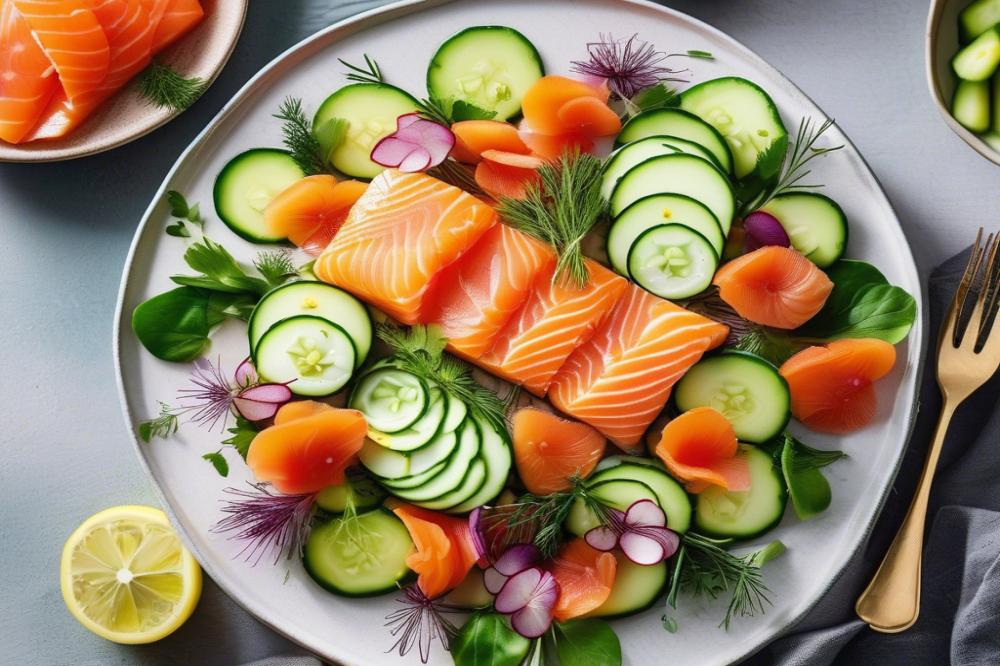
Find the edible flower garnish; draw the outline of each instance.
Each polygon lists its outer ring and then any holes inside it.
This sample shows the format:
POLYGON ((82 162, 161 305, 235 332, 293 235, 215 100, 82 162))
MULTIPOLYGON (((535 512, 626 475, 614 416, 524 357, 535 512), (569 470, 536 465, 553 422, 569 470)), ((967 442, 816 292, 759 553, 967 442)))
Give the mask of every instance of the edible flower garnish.
POLYGON ((536 638, 542 636, 550 627, 553 617, 553 610, 559 595, 559 586, 552 574, 537 567, 530 567, 511 576, 503 585, 496 597, 494 605, 497 612, 510 616, 512 628, 525 638, 536 638))
POLYGON ((619 546, 626 556, 636 564, 649 566, 664 561, 675 553, 679 544, 679 536, 666 527, 666 516, 662 509, 652 500, 645 499, 634 502, 624 513, 615 509, 609 509, 611 518, 607 524, 594 527, 585 534, 586 543, 600 551, 610 551, 619 546))
POLYGON ((396 650, 401 657, 406 656, 414 646, 418 647, 421 662, 426 664, 429 660, 431 644, 436 640, 440 641, 445 650, 449 650, 451 641, 458 634, 458 628, 443 615, 463 610, 427 596, 418 585, 412 585, 402 589, 403 597, 395 599, 404 606, 387 615, 385 626, 390 627, 390 633, 398 639, 387 652, 396 650))
POLYGON ((396 168, 404 172, 416 172, 425 171, 444 162, 455 143, 455 136, 447 126, 424 118, 418 113, 403 114, 397 118, 397 131, 381 139, 374 147, 371 154, 372 161, 383 166, 396 168))
POLYGON ((664 52, 656 50, 652 43, 641 40, 636 33, 627 39, 615 39, 611 34, 601 34, 598 41, 587 43, 589 59, 584 61, 572 61, 572 71, 588 76, 606 80, 611 91, 624 100, 631 98, 643 89, 653 86, 662 81, 683 81, 683 79, 670 77, 683 71, 669 68, 661 64, 670 56, 664 52))
POLYGON ((316 493, 294 494, 273 493, 266 484, 249 484, 254 490, 249 491, 230 487, 223 491, 236 499, 223 499, 222 513, 228 514, 210 530, 216 533, 231 533, 230 539, 246 542, 243 548, 236 557, 245 556, 245 561, 257 564, 266 552, 273 551, 274 563, 278 562, 283 551, 288 559, 299 554, 307 536, 316 493))

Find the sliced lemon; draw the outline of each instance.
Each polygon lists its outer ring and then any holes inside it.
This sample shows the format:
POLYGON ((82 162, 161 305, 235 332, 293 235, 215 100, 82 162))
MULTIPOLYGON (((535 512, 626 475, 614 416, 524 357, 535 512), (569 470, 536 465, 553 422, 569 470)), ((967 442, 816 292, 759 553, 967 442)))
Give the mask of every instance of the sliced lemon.
POLYGON ((92 632, 110 641, 128 644, 150 643, 166 637, 182 625, 192 613, 201 595, 202 577, 199 565, 174 532, 165 514, 160 510, 143 506, 120 506, 107 509, 90 517, 74 531, 65 544, 61 560, 61 590, 66 605, 77 620, 92 632))

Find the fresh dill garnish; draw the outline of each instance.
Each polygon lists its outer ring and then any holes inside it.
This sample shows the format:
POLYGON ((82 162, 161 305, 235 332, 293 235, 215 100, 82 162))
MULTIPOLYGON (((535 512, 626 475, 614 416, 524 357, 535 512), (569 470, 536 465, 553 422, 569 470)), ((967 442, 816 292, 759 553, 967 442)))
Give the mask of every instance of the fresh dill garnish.
POLYGON ((509 418, 517 407, 524 389, 518 385, 512 385, 502 399, 504 406, 505 415, 509 418))
POLYGON ((140 94, 153 104, 159 107, 174 109, 180 111, 187 109, 203 94, 207 87, 207 82, 200 77, 194 77, 186 78, 168 66, 153 61, 143 72, 139 78, 139 88, 140 94))
POLYGON ((257 270, 272 287, 280 285, 289 279, 298 276, 298 272, 292 260, 291 253, 283 249, 260 251, 252 262, 257 270))
POLYGON ((583 239, 608 208, 601 191, 602 161, 590 154, 564 153, 556 163, 544 165, 538 169, 539 181, 527 185, 525 199, 501 198, 497 210, 503 219, 516 228, 554 246, 558 255, 554 280, 562 280, 580 288, 588 283, 590 275, 581 246, 583 239))
POLYGON ((282 121, 283 144, 296 162, 306 175, 324 173, 328 171, 325 156, 320 142, 313 132, 312 123, 303 112, 301 98, 287 97, 281 104, 278 111, 272 116, 282 121))
MULTIPOLYGON (((770 591, 763 582, 760 567, 762 560, 757 551, 740 556, 734 555, 723 547, 725 543, 689 531, 682 538, 681 559, 675 571, 676 586, 696 596, 706 596, 714 599, 727 592, 730 598, 725 615, 719 626, 728 629, 734 617, 747 617, 766 612, 766 607, 773 604, 768 596, 770 591)), ((672 585, 671 595, 675 600, 676 594, 672 585)))
POLYGON ((418 105, 420 114, 429 120, 448 126, 455 122, 470 120, 491 120, 496 116, 496 112, 488 110, 466 101, 450 99, 444 100, 431 96, 419 101, 418 105))
POLYGON ((142 422, 138 425, 138 433, 140 437, 144 442, 148 443, 154 438, 168 438, 178 430, 179 424, 179 419, 177 414, 171 406, 163 402, 158 402, 159 408, 159 412, 158 416, 150 420, 142 422))
POLYGON ((418 102, 419 112, 425 119, 445 125, 450 127, 451 121, 450 112, 443 101, 432 96, 421 100, 418 102))
POLYGON ((345 78, 351 82, 360 83, 384 83, 384 77, 376 61, 367 54, 363 54, 364 62, 363 66, 354 65, 339 57, 338 60, 348 70, 345 74, 345 78))
POLYGON ((447 343, 438 325, 417 325, 404 329, 393 324, 383 323, 377 329, 377 336, 392 349, 394 362, 399 369, 436 383, 447 393, 465 402, 474 415, 483 419, 499 433, 507 432, 504 404, 496 393, 479 384, 472 376, 470 368, 463 362, 443 352, 447 343))

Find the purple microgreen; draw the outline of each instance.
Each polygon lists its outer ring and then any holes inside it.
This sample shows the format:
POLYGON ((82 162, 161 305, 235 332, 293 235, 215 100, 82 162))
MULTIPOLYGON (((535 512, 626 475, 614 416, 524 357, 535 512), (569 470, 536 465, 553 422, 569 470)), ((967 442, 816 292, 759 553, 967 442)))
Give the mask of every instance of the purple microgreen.
POLYGON ((542 560, 541 553, 537 547, 532 544, 517 544, 508 548, 496 561, 493 565, 485 570, 483 577, 484 585, 491 594, 497 595, 510 577, 536 565, 542 560))
POLYGON ((372 161, 383 166, 396 168, 404 172, 420 172, 439 165, 444 162, 455 143, 455 136, 447 125, 423 118, 419 113, 410 113, 397 117, 397 131, 383 138, 374 146, 370 157, 372 161))
POLYGON ((494 606, 497 612, 510 615, 512 628, 525 638, 536 638, 542 636, 550 627, 553 617, 553 610, 559 595, 559 586, 552 573, 533 566, 510 577, 497 595, 494 606))
POLYGON ((289 559, 300 554, 309 530, 316 494, 287 495, 273 492, 264 484, 250 484, 252 491, 228 487, 223 491, 236 499, 223 499, 222 513, 227 514, 210 531, 221 534, 228 533, 230 539, 243 542, 245 547, 236 555, 256 565, 266 552, 273 552, 275 565, 279 561, 282 553, 289 559))
POLYGON ((396 600, 404 606, 387 615, 385 626, 389 627, 391 635, 397 639, 387 652, 396 650, 401 657, 405 656, 417 645, 422 664, 429 661, 431 644, 437 639, 445 650, 449 650, 451 641, 458 633, 457 627, 446 618, 443 614, 461 612, 460 608, 445 604, 438 600, 430 598, 415 584, 402 589, 403 596, 396 600))
POLYGON ((744 237, 744 251, 751 252, 765 246, 789 247, 791 243, 787 233, 777 218, 766 212, 758 210, 749 214, 743 221, 744 237))
POLYGON ((233 405, 236 390, 223 375, 219 366, 204 358, 199 358, 194 363, 194 368, 189 379, 194 388, 183 388, 178 390, 181 402, 188 401, 181 409, 191 413, 191 421, 210 430, 221 421, 224 429, 233 405))
POLYGON ((587 44, 589 60, 572 62, 572 71, 583 75, 607 80, 609 88, 619 98, 629 100, 641 90, 663 81, 682 81, 683 79, 671 78, 683 71, 671 69, 662 64, 670 55, 656 49, 651 43, 638 39, 638 35, 634 34, 627 39, 616 39, 610 34, 601 34, 598 41, 587 44))

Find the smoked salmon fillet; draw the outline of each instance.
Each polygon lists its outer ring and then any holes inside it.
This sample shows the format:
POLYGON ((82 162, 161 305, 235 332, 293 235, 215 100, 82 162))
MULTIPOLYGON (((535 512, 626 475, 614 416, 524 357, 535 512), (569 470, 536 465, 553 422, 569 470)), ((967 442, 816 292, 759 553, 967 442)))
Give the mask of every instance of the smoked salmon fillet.
POLYGON ((200 22, 204 16, 204 11, 198 0, 167 0, 166 5, 155 25, 155 32, 152 45, 152 53, 158 53, 170 45, 200 22))
POLYGON ((537 281, 535 291, 499 334, 491 350, 477 361, 480 366, 509 381, 519 384, 537 396, 543 396, 552 378, 574 350, 588 339, 627 287, 627 281, 594 261, 586 260, 591 279, 585 287, 577 288, 560 281, 553 281, 554 265, 550 265, 537 281))
POLYGON ((723 343, 728 335, 728 327, 652 295, 634 284, 630 286, 607 318, 586 344, 576 349, 556 375, 547 392, 553 405, 568 415, 593 426, 622 448, 629 448, 639 443, 644 432, 665 406, 674 383, 707 351, 723 343))
POLYGON ((548 245, 505 224, 496 224, 464 255, 435 279, 435 289, 428 296, 427 321, 439 323, 449 341, 449 349, 458 355, 474 361, 487 352, 505 324, 530 295, 541 273, 555 263, 555 254, 548 245))
POLYGON ((0 140, 15 143, 22 141, 36 123, 39 116, 58 87, 58 81, 52 64, 32 35, 30 26, 10 0, 0 0, 0 140))
POLYGON ((424 298, 435 276, 469 250, 497 221, 497 216, 491 207, 460 189, 421 173, 406 173, 389 169, 377 176, 351 210, 345 222, 324 252, 315 261, 314 272, 318 278, 349 291, 404 324, 427 323, 424 298))

